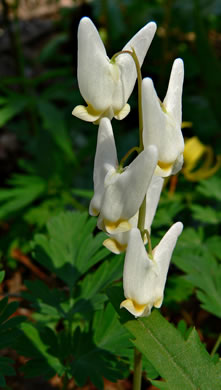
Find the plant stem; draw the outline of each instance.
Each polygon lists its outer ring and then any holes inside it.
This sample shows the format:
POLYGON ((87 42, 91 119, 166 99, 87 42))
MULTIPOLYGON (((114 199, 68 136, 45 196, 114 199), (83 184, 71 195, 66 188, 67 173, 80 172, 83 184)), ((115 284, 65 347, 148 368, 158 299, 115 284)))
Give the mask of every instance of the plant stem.
POLYGON ((135 348, 134 351, 134 369, 133 386, 133 390, 140 390, 141 388, 142 370, 142 355, 140 351, 135 348))
POLYGON ((146 229, 144 230, 144 234, 146 234, 148 242, 148 251, 149 257, 153 258, 152 249, 152 247, 150 235, 149 231, 146 229))
POLYGON ((139 147, 132 147, 125 155, 121 160, 119 165, 123 168, 124 164, 128 158, 132 153, 136 151, 139 155, 140 150, 139 147))
POLYGON ((212 350, 210 355, 212 356, 210 357, 214 356, 221 343, 221 333, 220 333, 216 342, 212 350))
POLYGON ((145 196, 139 210, 138 222, 137 226, 141 233, 143 240, 144 238, 144 232, 145 234, 144 230, 145 224, 146 208, 146 194, 145 196))

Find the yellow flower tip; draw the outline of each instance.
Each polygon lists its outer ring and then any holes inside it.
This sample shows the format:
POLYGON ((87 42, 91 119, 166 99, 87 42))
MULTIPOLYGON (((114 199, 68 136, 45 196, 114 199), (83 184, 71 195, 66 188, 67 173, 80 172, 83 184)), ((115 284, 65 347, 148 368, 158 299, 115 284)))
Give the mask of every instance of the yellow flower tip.
POLYGON ((104 219, 104 223, 105 229, 108 233, 113 234, 118 233, 125 232, 131 229, 131 225, 128 220, 123 220, 113 221, 115 222, 109 221, 104 219))
POLYGON ((155 301, 153 306, 157 308, 160 308, 162 304, 163 300, 163 297, 158 298, 156 301, 155 301))
POLYGON ((163 170, 166 171, 171 170, 174 164, 174 162, 170 163, 172 162, 166 163, 162 161, 158 161, 157 165, 163 170))
POLYGON ((116 254, 119 254, 125 251, 127 247, 127 245, 120 244, 117 240, 109 238, 103 242, 103 244, 107 249, 116 254))
POLYGON ((98 216, 99 215, 99 211, 95 208, 92 207, 90 210, 90 214, 93 216, 98 216))
POLYGON ((159 102, 162 110, 166 115, 167 113, 167 111, 165 106, 161 100, 159 98, 159 102))
POLYGON ((72 112, 72 115, 76 116, 78 118, 88 122, 96 122, 100 117, 102 113, 95 110, 94 109, 91 105, 86 106, 88 107, 81 105, 77 105, 72 112))
POLYGON ((184 121, 183 121, 181 125, 182 130, 184 128, 191 128, 192 126, 192 122, 184 121))
POLYGON ((128 298, 128 299, 125 300, 121 302, 120 307, 120 308, 124 308, 128 310, 130 313, 136 317, 144 316, 144 315, 148 316, 150 313, 150 309, 148 304, 142 304, 144 305, 139 304, 133 300, 128 298))
POLYGON ((130 105, 128 104, 126 104, 121 110, 114 113, 114 118, 118 120, 122 120, 123 119, 129 114, 130 110, 130 105))

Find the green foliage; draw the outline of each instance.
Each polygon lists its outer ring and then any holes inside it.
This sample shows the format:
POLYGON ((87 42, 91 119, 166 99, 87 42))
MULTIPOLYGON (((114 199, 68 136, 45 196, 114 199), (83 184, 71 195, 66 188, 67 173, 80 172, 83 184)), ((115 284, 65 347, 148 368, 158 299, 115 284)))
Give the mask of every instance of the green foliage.
POLYGON ((104 239, 104 235, 101 233, 93 237, 93 231, 96 225, 96 220, 92 218, 88 219, 87 213, 81 213, 67 212, 51 219, 47 224, 47 228, 49 236, 41 234, 35 236, 35 256, 37 261, 49 270, 54 273, 72 288, 83 273, 100 261, 109 253, 105 248, 101 249, 101 245, 104 239))
POLYGON ((31 358, 23 369, 26 376, 44 375, 47 379, 56 373, 61 376, 74 377, 79 386, 83 386, 89 377, 98 389, 103 387, 102 376, 114 381, 128 373, 128 364, 119 361, 114 355, 115 353, 128 361, 127 353, 131 346, 127 333, 119 322, 116 313, 110 304, 103 310, 107 297, 104 291, 110 284, 122 276, 123 256, 107 256, 110 252, 100 247, 104 238, 103 232, 93 236, 96 220, 88 217, 87 213, 71 212, 65 212, 51 219, 47 225, 47 234, 36 235, 33 243, 35 259, 67 285, 55 289, 38 280, 25 282, 28 289, 22 294, 32 305, 35 310, 35 324, 25 323, 20 327, 23 333, 22 340, 17 347, 20 353, 31 358), (62 331, 57 331, 58 323, 62 327, 62 331))
MULTIPOLYGON (((20 316, 11 317, 15 312, 18 306, 17 302, 8 303, 8 298, 6 297, 0 300, 0 349, 7 348, 14 345, 15 341, 19 338, 19 332, 18 327, 24 319, 24 317, 20 316)), ((0 385, 2 388, 6 388, 5 376, 10 376, 15 375, 15 371, 12 366, 14 362, 9 358, 0 356, 0 385)), ((3 281, 5 272, 1 270, 0 275, 0 283, 3 281)))
POLYGON ((221 185, 221 177, 220 177, 217 175, 206 180, 202 180, 197 187, 197 191, 205 197, 208 198, 216 199, 217 201, 221 201, 221 195, 220 191, 221 185))
POLYGON ((16 115, 22 111, 24 110, 28 103, 28 97, 14 92, 12 94, 11 90, 5 98, 1 97, 0 104, 0 126, 2 126, 5 124, 16 115))
POLYGON ((7 183, 12 187, 9 189, 0 189, 0 200, 1 204, 0 213, 0 218, 4 218, 9 216, 13 213, 17 212, 25 207, 30 205, 34 200, 43 195, 46 189, 46 182, 41 178, 37 176, 21 175, 14 175, 7 183))
POLYGON ((150 317, 143 319, 127 321, 124 325, 134 337, 132 341, 135 346, 148 358, 157 370, 165 382, 153 381, 151 382, 160 389, 176 390, 178 389, 187 390, 194 389, 211 390, 220 388, 220 381, 221 377, 220 370, 220 362, 215 365, 204 347, 201 343, 198 335, 195 329, 192 330, 187 340, 184 340, 178 331, 161 316, 159 312, 155 310, 150 317))

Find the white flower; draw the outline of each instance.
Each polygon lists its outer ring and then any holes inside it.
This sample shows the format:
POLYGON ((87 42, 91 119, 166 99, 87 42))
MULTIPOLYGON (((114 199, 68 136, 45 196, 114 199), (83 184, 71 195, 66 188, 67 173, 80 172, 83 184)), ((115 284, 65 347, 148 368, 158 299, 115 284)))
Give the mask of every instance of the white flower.
POLYGON ((183 163, 184 142, 181 130, 182 106, 182 92, 184 73, 183 61, 180 59, 176 59, 173 64, 166 96, 163 103, 160 102, 156 93, 152 80, 149 78, 145 78, 142 83, 142 98, 143 120, 144 127, 143 134, 144 149, 150 145, 156 145, 158 149, 159 157, 157 168, 155 172, 158 176, 166 177, 172 174, 176 174, 182 167, 183 163))
MULTIPOLYGON (((83 17, 80 22, 78 32, 78 69, 77 73, 80 92, 87 104, 87 107, 81 105, 74 108, 72 114, 83 120, 91 122, 99 121, 100 118, 105 116, 110 118, 123 119, 130 112, 130 106, 126 103, 131 94, 134 87, 137 75, 135 65, 132 57, 128 54, 121 54, 112 62, 108 57, 105 48, 97 30, 93 23, 88 17, 83 17)), ((134 49, 138 58, 140 66, 142 65, 144 58, 152 40, 156 30, 156 23, 150 22, 139 31, 126 45, 122 50, 130 50, 134 49)))
MULTIPOLYGON (((146 211, 144 229, 150 233, 152 221, 156 212, 157 206, 159 202, 160 196, 162 190, 164 179, 158 176, 153 175, 146 194, 146 211)), ((115 234, 110 234, 108 238, 102 244, 113 253, 118 254, 126 250, 129 237, 129 231, 115 234)), ((138 217, 139 211, 128 221, 132 228, 137 226, 138 221, 138 217)), ((145 239, 145 244, 147 241, 145 239)))
POLYGON ((178 237, 182 233, 183 226, 181 222, 177 222, 168 231, 153 251, 153 259, 150 258, 146 251, 140 232, 136 227, 129 232, 129 240, 125 260, 123 276, 123 280, 124 294, 126 298, 121 304, 120 306, 125 308, 136 317, 149 315, 153 306, 159 308, 162 304, 164 293, 164 289, 171 257, 178 237))
POLYGON ((97 145, 94 167, 94 195, 91 201, 89 209, 90 214, 95 216, 99 215, 98 222, 98 227, 110 233, 116 233, 126 231, 132 229, 129 221, 137 212, 143 200, 157 164, 158 155, 156 147, 151 145, 137 156, 130 165, 122 170, 118 166, 117 155, 113 132, 110 120, 107 118, 102 118, 99 125, 97 145))

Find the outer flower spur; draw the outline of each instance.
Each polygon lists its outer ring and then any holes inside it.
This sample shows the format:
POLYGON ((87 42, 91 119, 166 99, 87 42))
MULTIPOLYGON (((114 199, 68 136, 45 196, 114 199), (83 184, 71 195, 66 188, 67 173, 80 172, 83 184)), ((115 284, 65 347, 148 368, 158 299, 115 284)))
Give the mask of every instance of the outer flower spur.
POLYGON ((182 167, 183 163, 184 142, 181 130, 181 122, 182 92, 184 73, 183 61, 180 59, 176 59, 173 65, 170 77, 167 93, 163 103, 160 102, 156 93, 152 80, 149 78, 145 78, 142 83, 142 95, 143 117, 144 130, 143 131, 143 137, 144 149, 150 145, 156 145, 158 149, 159 157, 157 168, 155 172, 158 176, 166 177, 172 174, 176 174, 182 167))
POLYGON ((147 254, 140 232, 136 227, 129 232, 129 240, 125 260, 123 276, 123 280, 124 294, 126 298, 121 304, 120 306, 125 308, 136 317, 149 315, 153 306, 159 308, 162 304, 164 293, 164 289, 170 261, 177 239, 182 232, 183 226, 181 222, 177 222, 168 231, 153 251, 153 259, 147 254))
POLYGON ((109 233, 117 233, 127 231, 131 229, 129 219, 135 215, 140 207, 146 193, 156 167, 158 157, 157 148, 151 145, 137 156, 129 166, 123 169, 119 169, 118 165, 116 148, 111 123, 108 118, 102 118, 98 132, 98 136, 94 167, 94 195, 91 201, 89 209, 90 214, 95 216, 99 215, 98 222, 98 227, 109 233))
MULTIPOLYGON (((128 54, 122 54, 118 56, 112 62, 108 57, 105 48, 97 30, 93 23, 88 17, 83 17, 80 22, 78 32, 78 69, 77 73, 80 92, 87 104, 87 106, 80 105, 75 107, 72 114, 83 120, 90 122, 99 122, 100 118, 104 116, 110 118, 123 119, 130 112, 130 106, 126 103, 131 94, 135 84, 137 75, 135 65, 132 57, 128 54)), ((138 58, 141 67, 147 51, 150 45, 156 30, 156 23, 150 22, 139 31, 126 45, 122 50, 130 50, 134 49, 138 58)))

